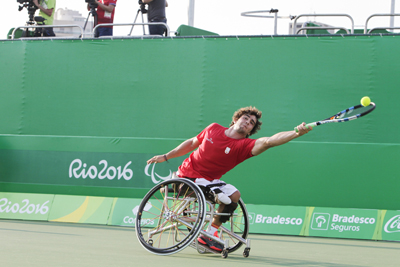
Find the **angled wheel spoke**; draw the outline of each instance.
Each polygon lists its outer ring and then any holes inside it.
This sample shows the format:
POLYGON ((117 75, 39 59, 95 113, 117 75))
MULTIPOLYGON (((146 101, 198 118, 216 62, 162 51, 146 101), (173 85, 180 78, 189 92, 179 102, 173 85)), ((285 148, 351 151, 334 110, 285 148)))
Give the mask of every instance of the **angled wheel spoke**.
POLYGON ((142 246, 151 253, 162 255, 167 255, 178 252, 188 246, 197 236, 205 219, 205 200, 202 191, 192 182, 186 179, 172 179, 163 182, 151 189, 142 200, 137 213, 135 228, 138 239, 142 246))

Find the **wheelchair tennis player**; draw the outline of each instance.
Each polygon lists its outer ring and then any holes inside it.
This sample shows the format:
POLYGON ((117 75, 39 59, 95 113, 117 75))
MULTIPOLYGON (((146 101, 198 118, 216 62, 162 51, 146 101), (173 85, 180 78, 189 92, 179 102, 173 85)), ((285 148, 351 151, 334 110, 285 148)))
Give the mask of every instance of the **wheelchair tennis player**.
MULTIPOLYGON (((189 157, 185 159, 178 169, 176 175, 181 178, 190 178, 197 184, 209 188, 214 194, 215 200, 219 205, 217 213, 232 213, 236 208, 241 195, 239 191, 233 185, 223 182, 220 178, 227 172, 243 161, 252 157, 260 154, 272 147, 282 145, 309 132, 312 128, 309 129, 304 122, 297 127, 298 131, 288 131, 280 132, 270 137, 263 137, 256 139, 248 138, 262 128, 261 123, 262 112, 254 107, 251 106, 238 109, 234 114, 229 128, 224 127, 216 123, 212 123, 196 136, 183 142, 174 149, 163 155, 157 155, 148 160, 146 164, 160 163, 172 158, 180 157, 192 151, 189 157)), ((217 231, 220 226, 229 219, 229 216, 214 216, 209 232, 210 234, 217 236, 217 231)), ((214 250, 219 252, 223 250, 223 245, 218 243, 200 234, 198 238, 198 242, 209 247, 214 250)))

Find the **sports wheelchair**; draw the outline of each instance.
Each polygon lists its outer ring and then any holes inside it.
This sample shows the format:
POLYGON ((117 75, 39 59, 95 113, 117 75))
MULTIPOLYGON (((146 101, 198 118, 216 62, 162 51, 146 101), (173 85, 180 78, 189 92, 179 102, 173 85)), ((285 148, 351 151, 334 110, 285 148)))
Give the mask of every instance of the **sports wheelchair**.
POLYGON ((148 251, 157 255, 170 255, 178 252, 189 246, 196 249, 200 254, 209 253, 221 254, 222 258, 226 258, 228 254, 237 250, 244 244, 243 256, 248 258, 250 251, 250 240, 247 238, 249 230, 249 217, 244 203, 241 198, 235 211, 231 213, 218 213, 216 209, 216 203, 212 194, 207 188, 197 185, 189 179, 183 178, 174 178, 160 183, 152 188, 145 196, 139 206, 136 218, 135 226, 137 238, 142 246, 148 251), (225 216, 229 216, 229 220, 221 225, 218 231, 218 237, 210 234, 206 231, 211 227, 211 223, 215 215, 225 216), (197 237, 201 234, 223 245, 224 249, 220 252, 215 251, 197 241, 197 237))

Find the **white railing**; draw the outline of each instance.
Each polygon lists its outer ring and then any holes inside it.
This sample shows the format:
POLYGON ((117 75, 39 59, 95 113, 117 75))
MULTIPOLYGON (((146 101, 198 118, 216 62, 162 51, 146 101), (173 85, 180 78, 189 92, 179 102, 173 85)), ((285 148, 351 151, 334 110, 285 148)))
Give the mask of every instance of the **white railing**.
POLYGON ((266 18, 273 18, 274 20, 274 35, 277 35, 277 22, 278 18, 281 19, 293 19, 296 17, 294 16, 278 16, 277 14, 279 10, 277 9, 272 9, 270 10, 253 11, 243 12, 242 11, 241 16, 253 17, 266 18), (258 15, 256 15, 261 13, 274 13, 274 16, 258 15))
POLYGON ((364 34, 366 34, 372 32, 373 30, 384 29, 398 29, 398 27, 380 27, 372 29, 368 31, 368 26, 367 26, 369 21, 372 17, 383 16, 388 16, 392 17, 396 16, 400 16, 400 14, 374 14, 370 16, 366 19, 364 30, 364 34))
MULTIPOLYGON (((270 9, 272 10, 249 11, 241 13, 241 16, 253 17, 264 18, 270 18, 274 19, 274 34, 277 35, 277 19, 289 19, 293 20, 291 32, 289 34, 297 35, 304 30, 330 30, 339 29, 343 30, 348 34, 354 34, 354 20, 350 15, 346 14, 303 14, 296 16, 292 15, 286 16, 278 16, 278 9, 270 9), (349 18, 351 22, 351 26, 350 30, 347 28, 342 27, 326 26, 311 26, 298 28, 297 21, 302 17, 345 17, 349 18), (273 13, 273 16, 263 15, 263 13, 273 13)), ((368 30, 368 23, 371 18, 378 16, 386 16, 391 17, 392 21, 395 16, 400 16, 400 14, 391 13, 389 14, 374 14, 368 17, 364 25, 364 34, 370 34, 378 30, 396 30, 400 29, 400 27, 394 27, 391 23, 391 27, 375 27, 372 29, 368 30)))
MULTIPOLYGON (((99 27, 110 26, 133 26, 140 25, 138 26, 153 25, 164 25, 166 28, 167 32, 167 36, 171 35, 170 34, 170 30, 167 24, 163 22, 151 22, 147 23, 111 23, 99 24, 95 26, 93 30, 93 33, 94 35, 99 27)), ((130 34, 127 36, 130 36, 131 32, 130 34)))
MULTIPOLYGON (((349 33, 353 34, 354 32, 354 21, 352 17, 350 15, 346 14, 302 14, 298 16, 294 19, 293 25, 293 29, 292 34, 297 34, 296 25, 297 27, 297 20, 302 17, 318 17, 316 16, 323 17, 346 17, 350 19, 351 21, 351 32, 349 33)), ((317 26, 313 27, 308 27, 306 28, 319 29, 323 29, 332 28, 330 27, 322 27, 317 26)), ((340 27, 336 27, 336 29, 342 28, 340 27)))
POLYGON ((312 26, 308 27, 302 27, 298 29, 297 28, 296 34, 299 34, 300 31, 305 30, 323 30, 321 29, 328 30, 341 29, 346 31, 347 34, 350 34, 347 28, 341 27, 323 27, 312 26))

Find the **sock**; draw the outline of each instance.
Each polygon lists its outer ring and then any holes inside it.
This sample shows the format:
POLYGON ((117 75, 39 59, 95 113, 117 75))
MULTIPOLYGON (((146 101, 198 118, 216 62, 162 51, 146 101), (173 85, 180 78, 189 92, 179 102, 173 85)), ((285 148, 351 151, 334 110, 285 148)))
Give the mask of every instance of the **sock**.
POLYGON ((215 235, 215 234, 219 228, 219 226, 214 224, 215 223, 212 223, 211 228, 209 233, 213 235, 215 235))

